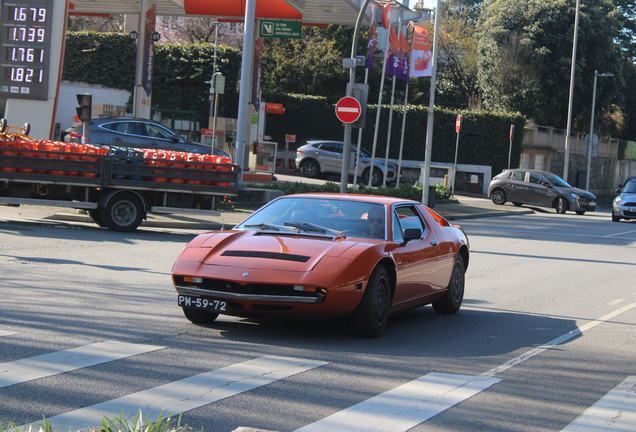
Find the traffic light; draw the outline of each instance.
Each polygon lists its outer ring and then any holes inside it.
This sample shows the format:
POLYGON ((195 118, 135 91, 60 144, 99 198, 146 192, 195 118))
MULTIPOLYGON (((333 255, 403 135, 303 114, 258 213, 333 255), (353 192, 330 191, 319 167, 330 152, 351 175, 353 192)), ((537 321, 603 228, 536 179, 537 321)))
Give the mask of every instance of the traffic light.
POLYGON ((78 94, 76 95, 79 107, 76 108, 77 115, 80 121, 90 121, 91 117, 92 94, 78 94))

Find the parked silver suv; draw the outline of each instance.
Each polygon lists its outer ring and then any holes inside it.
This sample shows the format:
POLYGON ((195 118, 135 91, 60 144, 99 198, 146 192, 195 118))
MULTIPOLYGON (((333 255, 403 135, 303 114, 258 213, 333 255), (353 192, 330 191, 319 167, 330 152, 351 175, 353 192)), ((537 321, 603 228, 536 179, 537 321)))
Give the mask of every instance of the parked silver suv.
POLYGON ((525 204, 546 207, 555 208, 557 212, 562 214, 569 210, 581 215, 588 211, 596 211, 596 196, 583 189, 574 188, 558 176, 548 172, 532 170, 515 169, 513 170, 505 170, 493 178, 489 186, 488 195, 496 205, 503 205, 507 200, 518 206, 525 204))
MULTIPOLYGON (((343 142, 333 141, 308 141, 307 144, 297 149, 296 165, 303 176, 310 178, 324 177, 330 174, 340 174, 342 169, 343 149, 344 145, 343 142)), ((368 183, 371 161, 371 156, 362 150, 360 152, 360 163, 358 169, 358 177, 362 183, 368 183)), ((374 167, 372 181, 372 186, 379 186, 383 184, 384 159, 374 159, 374 167)), ((387 166, 387 183, 395 183, 396 179, 397 166, 393 163, 389 162, 387 166)), ((353 177, 355 170, 355 160, 357 149, 356 145, 351 145, 351 167, 348 174, 353 177)))

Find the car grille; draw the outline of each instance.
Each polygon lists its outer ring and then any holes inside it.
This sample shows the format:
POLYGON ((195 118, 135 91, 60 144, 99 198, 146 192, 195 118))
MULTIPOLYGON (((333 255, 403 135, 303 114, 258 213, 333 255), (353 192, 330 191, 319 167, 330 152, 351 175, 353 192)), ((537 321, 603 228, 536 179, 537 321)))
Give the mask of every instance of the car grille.
POLYGON ((306 263, 311 257, 307 256, 294 254, 275 252, 253 251, 230 250, 226 250, 220 255, 223 256, 238 257, 271 259, 289 261, 306 263))
POLYGON ((628 211, 623 211, 624 216, 636 217, 636 212, 628 211))
POLYGON ((326 290, 320 288, 316 288, 315 292, 298 290, 294 289, 294 285, 274 284, 248 284, 242 285, 238 283, 231 281, 203 278, 201 283, 197 283, 185 282, 183 276, 174 276, 175 285, 182 287, 196 288, 198 290, 203 290, 212 291, 220 293, 229 293, 243 295, 250 295, 266 297, 269 296, 278 296, 315 299, 316 301, 311 303, 322 303, 326 295, 326 290))
POLYGON ((622 206, 629 207, 636 207, 636 202, 626 202, 622 204, 622 206))

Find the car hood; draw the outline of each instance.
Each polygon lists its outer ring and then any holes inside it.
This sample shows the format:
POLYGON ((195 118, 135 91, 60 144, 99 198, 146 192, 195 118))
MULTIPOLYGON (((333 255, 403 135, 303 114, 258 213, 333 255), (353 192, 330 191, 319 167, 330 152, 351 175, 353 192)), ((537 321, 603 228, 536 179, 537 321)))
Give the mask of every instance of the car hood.
POLYGON ((577 188, 569 188, 559 187, 560 190, 565 193, 575 193, 580 195, 585 198, 590 199, 596 199, 596 196, 590 192, 589 191, 577 188))
POLYGON ((232 231, 207 234, 195 239, 196 243, 194 248, 190 246, 184 252, 182 259, 190 260, 197 259, 201 264, 251 269, 282 270, 304 272, 312 270, 324 257, 338 258, 350 248, 360 243, 360 239, 346 239, 338 237, 295 234, 290 235, 274 233, 267 231, 245 230, 232 231))

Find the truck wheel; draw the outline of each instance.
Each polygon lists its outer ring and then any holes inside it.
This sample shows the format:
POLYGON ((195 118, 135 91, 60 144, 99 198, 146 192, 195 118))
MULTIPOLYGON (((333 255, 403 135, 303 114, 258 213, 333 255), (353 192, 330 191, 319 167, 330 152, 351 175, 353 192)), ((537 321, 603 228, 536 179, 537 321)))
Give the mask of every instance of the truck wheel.
POLYGON ((7 123, 5 118, 2 118, 0 121, 0 133, 5 133, 7 129, 8 128, 7 123))
POLYGON ((121 232, 132 232, 140 225, 144 215, 144 208, 142 202, 135 194, 125 192, 113 196, 105 207, 100 208, 100 218, 104 225, 111 230, 121 232))

